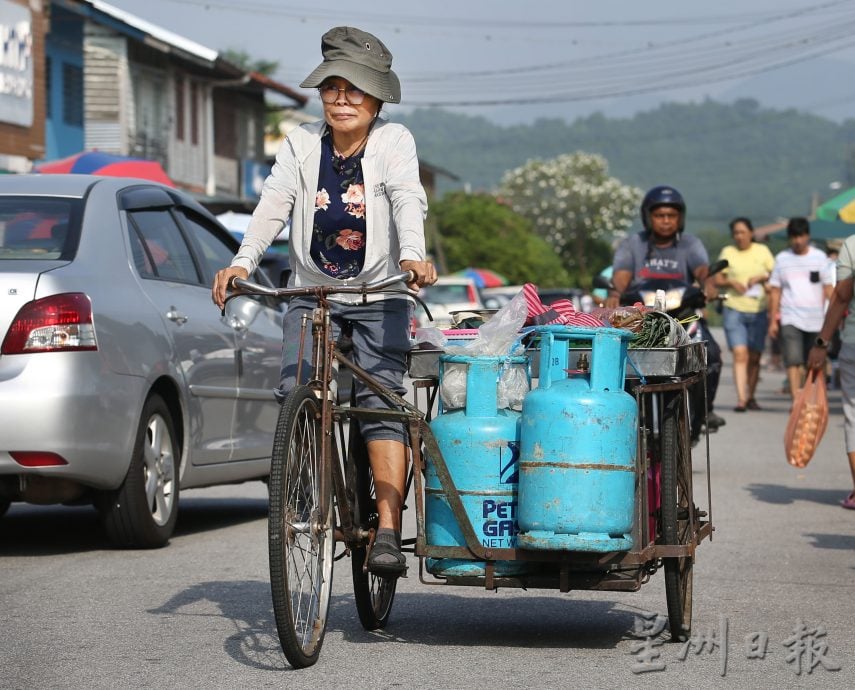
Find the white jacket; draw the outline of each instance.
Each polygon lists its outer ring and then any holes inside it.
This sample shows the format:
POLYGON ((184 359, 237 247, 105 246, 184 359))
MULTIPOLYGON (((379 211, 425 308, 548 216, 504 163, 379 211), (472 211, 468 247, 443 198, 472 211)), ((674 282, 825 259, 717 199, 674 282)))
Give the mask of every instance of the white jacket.
MULTIPOLYGON (((378 120, 371 130, 362 160, 366 214, 366 253, 362 272, 354 278, 340 280, 342 284, 372 282, 400 272, 399 260, 425 261, 424 219, 427 211, 427 199, 420 181, 415 143, 411 133, 402 125, 378 120)), ((330 284, 336 280, 321 271, 310 257, 310 249, 321 153, 321 138, 326 129, 326 122, 321 121, 301 126, 290 132, 281 145, 271 172, 263 186, 261 196, 240 248, 231 265, 252 272, 271 243, 291 217, 289 248, 292 275, 289 286, 308 286, 330 284)), ((355 302, 362 300, 360 295, 335 295, 336 301, 355 302)), ((371 295, 368 300, 381 299, 383 295, 371 295)))

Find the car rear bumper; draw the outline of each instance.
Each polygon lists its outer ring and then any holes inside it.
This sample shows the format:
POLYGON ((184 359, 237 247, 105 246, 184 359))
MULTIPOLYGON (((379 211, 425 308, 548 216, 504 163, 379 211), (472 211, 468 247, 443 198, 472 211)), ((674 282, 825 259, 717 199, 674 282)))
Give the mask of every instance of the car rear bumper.
POLYGON ((58 352, 6 356, 0 357, 0 409, 3 413, 0 428, 0 475, 25 474, 60 477, 100 489, 116 488, 126 476, 137 428, 145 381, 139 377, 117 374, 105 366, 98 352, 58 352), (11 456, 11 451, 35 451, 56 453, 67 461, 65 465, 46 467, 24 467, 11 456))

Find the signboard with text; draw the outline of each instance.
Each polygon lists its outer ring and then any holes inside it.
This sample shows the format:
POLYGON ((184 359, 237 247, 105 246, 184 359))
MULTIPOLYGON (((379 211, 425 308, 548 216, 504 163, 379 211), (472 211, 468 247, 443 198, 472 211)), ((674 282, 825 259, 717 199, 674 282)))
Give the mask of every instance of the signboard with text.
POLYGON ((32 17, 29 8, 13 3, 8 0, 0 0, 0 121, 16 125, 29 126, 33 125, 33 99, 34 85, 33 52, 32 17))

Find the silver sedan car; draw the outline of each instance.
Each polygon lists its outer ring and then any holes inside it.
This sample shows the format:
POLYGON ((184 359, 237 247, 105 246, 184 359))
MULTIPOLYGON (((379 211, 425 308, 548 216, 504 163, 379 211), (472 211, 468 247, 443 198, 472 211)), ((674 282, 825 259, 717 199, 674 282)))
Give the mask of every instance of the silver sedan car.
MULTIPOLYGON (((14 500, 41 504, 91 502, 97 507, 111 541, 125 547, 158 547, 167 542, 175 527, 180 489, 264 479, 269 475, 271 443, 279 408, 272 393, 279 376, 283 307, 264 298, 241 297, 232 301, 225 316, 211 303, 210 288, 215 271, 229 263, 238 244, 212 215, 185 193, 142 180, 78 175, 0 175, 0 465, 0 516, 14 500)), ((252 279, 270 284, 259 271, 252 279)))

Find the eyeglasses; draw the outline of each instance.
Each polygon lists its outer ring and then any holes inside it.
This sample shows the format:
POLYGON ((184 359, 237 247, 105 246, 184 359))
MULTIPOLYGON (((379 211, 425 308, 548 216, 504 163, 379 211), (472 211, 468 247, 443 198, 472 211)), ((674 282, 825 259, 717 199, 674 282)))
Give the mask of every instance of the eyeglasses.
POLYGON ((339 94, 343 92, 348 102, 352 105, 358 105, 362 103, 366 95, 364 91, 352 85, 343 88, 330 84, 326 84, 319 88, 320 97, 323 102, 329 104, 335 103, 339 99, 339 94))

